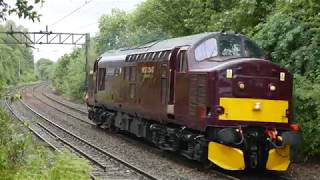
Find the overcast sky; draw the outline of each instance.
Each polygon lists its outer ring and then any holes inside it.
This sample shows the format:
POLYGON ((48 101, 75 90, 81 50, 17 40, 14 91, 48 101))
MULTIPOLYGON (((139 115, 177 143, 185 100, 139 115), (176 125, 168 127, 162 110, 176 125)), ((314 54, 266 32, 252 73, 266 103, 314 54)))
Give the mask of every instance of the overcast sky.
MULTIPOLYGON (((29 20, 19 19, 16 17, 11 16, 8 18, 15 21, 18 25, 22 25, 27 28, 31 31, 36 31, 45 30, 45 26, 48 25, 49 31, 58 32, 90 33, 93 37, 98 30, 98 21, 100 16, 104 14, 109 14, 113 8, 116 8, 130 12, 134 10, 143 0, 45 0, 44 5, 37 5, 37 9, 40 14, 42 14, 41 21, 33 23, 33 22, 29 20), (83 6, 82 8, 66 18, 53 25, 57 21, 62 18, 81 6, 83 6), (85 6, 82 5, 86 4, 85 6)), ((33 50, 35 59, 36 62, 40 58, 47 58, 55 61, 61 56, 66 53, 71 52, 74 47, 73 45, 35 45, 36 49, 33 50)), ((9 0, 9 2, 14 2, 17 0, 9 0)))

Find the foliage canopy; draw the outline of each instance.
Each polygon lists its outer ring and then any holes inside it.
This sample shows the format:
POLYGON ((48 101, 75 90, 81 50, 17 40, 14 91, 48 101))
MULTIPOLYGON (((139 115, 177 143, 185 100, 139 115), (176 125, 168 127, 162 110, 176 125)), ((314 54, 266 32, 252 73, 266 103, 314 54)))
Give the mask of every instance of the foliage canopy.
POLYGON ((15 14, 20 18, 25 18, 29 19, 33 21, 36 20, 40 21, 40 17, 41 15, 37 13, 38 12, 34 10, 34 5, 37 4, 41 4, 45 1, 43 0, 34 0, 33 3, 33 4, 27 1, 29 0, 16 0, 15 4, 12 6, 7 2, 9 1, 1 0, 0 1, 0 19, 3 21, 5 21, 9 15, 14 14, 15 14))
POLYGON ((49 78, 49 74, 50 74, 53 63, 54 62, 48 59, 42 58, 38 60, 35 66, 36 71, 40 79, 44 80, 48 80, 49 78))
MULTIPOLYGON (((33 58, 32 49, 28 48, 23 45, 17 45, 19 44, 13 45, 12 43, 16 41, 9 36, 0 33, 0 43, 4 43, 0 45, 0 82, 5 85, 11 84, 15 84, 19 82, 24 82, 37 80, 33 72, 34 65, 33 58), (12 44, 7 46, 5 43, 12 44)), ((5 24, 0 26, 0 31, 8 31, 11 26, 20 31, 25 31, 26 29, 21 26, 16 26, 13 22, 9 21, 5 24)))

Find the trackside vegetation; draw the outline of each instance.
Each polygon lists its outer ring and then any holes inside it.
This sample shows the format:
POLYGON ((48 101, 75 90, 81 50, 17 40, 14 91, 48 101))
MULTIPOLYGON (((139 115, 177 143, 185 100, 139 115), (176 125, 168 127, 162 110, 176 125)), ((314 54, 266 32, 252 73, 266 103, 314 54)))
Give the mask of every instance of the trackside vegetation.
MULTIPOLYGON (((12 85, 16 84, 20 82, 25 82, 34 81, 37 79, 33 71, 34 66, 33 59, 32 50, 24 45, 11 44, 17 41, 11 38, 11 37, 4 34, 0 34, 0 84, 8 85, 12 85), (7 45, 7 43, 11 45, 7 45)), ((25 27, 15 25, 15 22, 8 21, 4 25, 0 25, 0 31, 9 31, 11 27, 19 31, 26 31, 25 27)))
MULTIPOLYGON (((116 9, 109 14, 103 15, 99 21, 99 33, 91 40, 90 59, 90 66, 97 56, 107 50, 122 47, 136 45, 156 40, 198 33, 223 30, 242 33, 256 41, 264 50, 268 59, 288 69, 295 77, 295 86, 294 90, 296 122, 300 124, 304 142, 301 147, 307 157, 320 155, 320 57, 320 5, 318 0, 254 0, 250 1, 244 0, 176 0, 172 1, 164 0, 146 0, 139 5, 135 11, 129 13, 116 9)), ((77 49, 72 53, 63 57, 55 64, 50 77, 55 87, 62 93, 77 99, 81 99, 84 92, 84 74, 83 49, 77 49)))
POLYGON ((89 175, 91 168, 87 161, 68 151, 57 153, 51 151, 33 140, 29 131, 25 127, 15 120, 11 118, 9 114, 0 107, 0 179, 13 180, 55 180, 60 179, 71 180, 69 179, 78 180, 85 180, 90 179, 89 175))
MULTIPOLYGON (((25 126, 13 119, 0 104, 0 179, 11 180, 55 180, 59 179, 66 180, 72 179, 77 180, 85 180, 90 179, 90 174, 91 168, 87 161, 68 151, 60 153, 53 152, 35 140, 25 126)), ((8 86, 14 86, 18 84, 37 81, 39 75, 42 79, 46 79, 45 75, 48 70, 42 69, 37 76, 34 72, 34 60, 31 48, 24 45, 12 44, 17 41, 6 34, 0 34, 0 99, 3 99, 4 88, 8 86)), ((39 19, 40 15, 35 11, 30 3, 24 0, 18 0, 15 6, 10 6, 5 2, 1 0, 0 21, 5 21, 7 16, 12 13, 17 15, 34 21, 39 19)), ((7 21, 0 24, 0 31, 10 31, 11 28, 17 31, 28 31, 23 26, 17 26, 13 21, 7 21)), ((42 0, 35 0, 33 4, 42 3, 42 0)), ((12 100, 19 98, 18 94, 11 97, 12 100)))

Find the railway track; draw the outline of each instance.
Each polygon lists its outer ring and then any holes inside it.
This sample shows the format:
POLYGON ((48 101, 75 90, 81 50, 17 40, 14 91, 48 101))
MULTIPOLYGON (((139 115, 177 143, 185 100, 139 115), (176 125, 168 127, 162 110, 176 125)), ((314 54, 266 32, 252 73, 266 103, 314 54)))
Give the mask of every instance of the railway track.
MULTIPOLYGON (((94 169, 92 173, 92 180, 97 178, 102 179, 150 179, 155 180, 157 178, 132 165, 125 161, 118 158, 112 154, 105 151, 85 140, 70 132, 44 116, 33 109, 28 105, 22 101, 20 101, 22 105, 40 119, 39 121, 35 121, 31 122, 29 129, 38 137, 42 140, 46 142, 50 147, 57 151, 61 151, 67 147, 67 148, 71 149, 87 159, 93 164, 94 169)), ((5 104, 15 117, 21 121, 25 121, 13 109, 9 103, 5 100, 5 104)))
MULTIPOLYGON (((81 117, 68 112, 63 110, 63 109, 49 103, 45 101, 35 93, 36 89, 41 87, 43 84, 38 85, 40 86, 34 86, 32 89, 32 93, 33 97, 34 97, 39 101, 62 113, 67 114, 67 115, 76 119, 86 124, 92 125, 94 126, 96 125, 92 122, 81 117)), ((76 112, 82 114, 82 115, 87 117, 87 113, 84 113, 83 111, 73 107, 67 105, 53 98, 46 95, 45 94, 43 91, 40 91, 39 93, 50 100, 51 101, 71 110, 76 112)))
MULTIPOLYGON (((72 106, 62 102, 63 101, 60 101, 56 99, 50 95, 46 93, 42 90, 40 90, 41 95, 45 96, 48 99, 61 105, 62 106, 71 110, 73 110, 77 112, 86 116, 88 115, 88 111, 87 110, 83 110, 72 106)), ((46 86, 47 88, 47 85, 46 86)))
MULTIPOLYGON (((46 95, 45 90, 44 92, 46 84, 42 84, 35 86, 31 89, 32 91, 32 93, 31 93, 37 100, 58 111, 76 119, 91 125, 95 125, 89 121, 89 122, 71 114, 63 110, 63 108, 68 108, 69 110, 73 110, 79 113, 84 114, 81 110, 75 108, 69 105, 59 101, 48 95, 46 95), (43 98, 49 99, 49 101, 51 101, 55 103, 55 105, 53 105, 46 100, 43 100, 43 98), (62 105, 59 108, 57 105, 56 104, 62 105), (41 94, 42 97, 38 96, 41 94)), ((236 180, 239 178, 236 178, 230 175, 224 173, 212 171, 212 172, 216 174, 220 177, 223 177, 223 179, 231 179, 236 180)), ((179 177, 178 179, 180 179, 179 177)), ((184 179, 183 177, 182 179, 184 179)))
MULTIPOLYGON (((86 123, 93 125, 93 123, 91 123, 71 114, 64 111, 63 112, 63 108, 67 108, 70 110, 72 110, 81 114, 84 115, 83 111, 80 110, 63 103, 46 94, 41 87, 41 85, 37 86, 32 87, 32 93, 35 98, 40 101, 60 112, 67 114, 72 117, 86 123), (61 105, 60 109, 57 105, 52 105, 42 99, 46 98, 55 103, 61 105), (40 93, 42 96, 41 98, 39 95, 40 93)), ((258 176, 260 180, 267 179, 278 179, 280 180, 285 179, 287 180, 291 178, 289 178, 285 176, 280 175, 262 173, 262 174, 249 175, 241 173, 227 172, 222 172, 216 171, 217 174, 228 179, 256 179, 258 176)), ((42 84, 42 87, 46 85, 42 84)), ((104 168, 101 165, 100 168, 104 168)))

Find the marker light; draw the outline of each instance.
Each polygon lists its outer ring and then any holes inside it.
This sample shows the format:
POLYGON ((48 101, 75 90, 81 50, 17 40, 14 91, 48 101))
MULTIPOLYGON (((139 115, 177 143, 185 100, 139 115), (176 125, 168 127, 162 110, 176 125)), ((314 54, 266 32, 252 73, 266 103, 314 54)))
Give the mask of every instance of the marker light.
POLYGON ((285 72, 280 72, 280 81, 285 81, 285 72))
POLYGON ((290 126, 293 131, 299 131, 300 130, 300 126, 297 124, 291 124, 290 126))
POLYGON ((226 74, 226 78, 231 79, 233 77, 233 73, 232 69, 227 69, 226 74))
POLYGON ((270 91, 275 91, 276 90, 276 86, 272 84, 270 84, 269 87, 270 91))
POLYGON ((244 89, 245 88, 245 84, 244 83, 240 81, 239 83, 238 81, 238 85, 240 89, 244 89))

